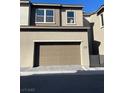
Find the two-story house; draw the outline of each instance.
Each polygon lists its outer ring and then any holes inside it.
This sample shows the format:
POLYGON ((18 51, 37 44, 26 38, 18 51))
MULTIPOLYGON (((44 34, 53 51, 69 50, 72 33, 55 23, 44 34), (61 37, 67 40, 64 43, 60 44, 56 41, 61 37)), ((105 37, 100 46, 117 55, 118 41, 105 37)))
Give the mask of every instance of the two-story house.
POLYGON ((48 66, 58 66, 63 65, 61 66, 68 65, 78 65, 82 67, 88 67, 90 66, 89 47, 88 31, 90 30, 90 26, 84 26, 84 21, 83 16, 84 16, 82 12, 83 8, 82 5, 71 5, 53 4, 33 3, 32 3, 27 0, 21 0, 20 3, 20 53, 21 67, 27 67, 48 66))

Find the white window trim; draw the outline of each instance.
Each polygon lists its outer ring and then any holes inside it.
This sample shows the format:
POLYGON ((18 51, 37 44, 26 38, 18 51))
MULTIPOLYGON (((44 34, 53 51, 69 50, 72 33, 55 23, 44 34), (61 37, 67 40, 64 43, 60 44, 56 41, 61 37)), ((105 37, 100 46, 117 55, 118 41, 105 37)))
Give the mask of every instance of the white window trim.
MULTIPOLYGON (((35 23, 55 23, 55 16, 54 9, 46 9, 38 8, 38 10, 44 10, 44 22, 38 22, 36 21, 37 13, 35 11, 35 23), (53 22, 46 22, 46 10, 52 10, 53 12, 53 18, 53 22)), ((52 16, 48 16, 48 17, 52 17, 52 16)))
POLYGON ((66 24, 70 24, 71 25, 76 24, 76 14, 74 10, 66 10, 66 24), (67 20, 68 22, 67 18, 68 20, 67 12, 74 12, 74 23, 68 23, 67 20))
POLYGON ((104 19, 104 15, 102 12, 99 16, 100 22, 100 27, 101 29, 104 28, 104 25, 102 25, 102 21, 101 16, 103 14, 103 21, 104 19))

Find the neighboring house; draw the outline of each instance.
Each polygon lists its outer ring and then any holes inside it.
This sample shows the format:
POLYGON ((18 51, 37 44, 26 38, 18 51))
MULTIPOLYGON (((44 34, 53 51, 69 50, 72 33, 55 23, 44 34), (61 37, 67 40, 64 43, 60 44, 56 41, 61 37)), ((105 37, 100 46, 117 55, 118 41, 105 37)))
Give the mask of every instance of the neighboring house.
POLYGON ((96 12, 89 14, 84 14, 84 25, 87 26, 91 27, 90 32, 89 30, 89 35, 90 41, 91 41, 89 45, 90 45, 90 58, 91 66, 104 66, 104 6, 102 5, 96 12))
MULTIPOLYGON (((97 29, 94 27, 92 31, 91 28, 91 25, 86 26, 84 25, 88 25, 83 21, 85 21, 85 17, 83 13, 82 14, 83 7, 80 5, 68 5, 54 4, 50 4, 32 3, 27 0, 21 0, 20 3, 20 53, 21 67, 29 67, 46 66, 73 65, 79 65, 83 67, 90 67, 91 65, 91 55, 93 50, 92 43, 96 40, 97 41, 101 41, 97 36, 97 32, 96 34, 96 38, 94 38, 94 41, 89 37, 90 31, 94 32, 97 29)), ((95 22, 93 19, 92 15, 87 16, 90 17, 88 22, 95 22)), ((100 66, 99 62, 98 64, 93 66, 100 66)), ((103 53, 101 48, 100 53, 103 53)))

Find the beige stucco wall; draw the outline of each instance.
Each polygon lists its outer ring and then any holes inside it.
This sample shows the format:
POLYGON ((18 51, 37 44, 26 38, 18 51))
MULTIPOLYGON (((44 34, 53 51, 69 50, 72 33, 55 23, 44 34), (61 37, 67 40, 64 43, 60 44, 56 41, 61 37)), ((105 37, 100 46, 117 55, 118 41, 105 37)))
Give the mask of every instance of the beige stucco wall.
POLYGON ((67 9, 69 8, 65 9, 67 8, 61 10, 62 20, 62 26, 83 26, 83 14, 81 9, 67 9), (70 10, 71 10, 75 12, 75 24, 67 24, 67 11, 70 10))
POLYGON ((94 24, 93 28, 94 40, 101 42, 100 43, 99 49, 99 53, 100 55, 104 55, 104 27, 101 26, 101 24, 100 15, 94 14, 90 16, 90 22, 93 22, 94 24))
POLYGON ((20 25, 29 25, 29 6, 20 6, 20 25))
POLYGON ((52 7, 54 8, 48 8, 50 7, 46 8, 42 7, 43 6, 37 7, 32 6, 30 11, 30 6, 28 5, 23 5, 21 6, 20 7, 20 25, 30 25, 28 24, 35 26, 33 25, 44 26, 60 26, 60 24, 63 26, 83 26, 83 16, 82 9, 69 8, 65 8, 59 9, 61 8, 56 8, 52 7), (35 9, 36 9, 38 8, 49 9, 53 9, 54 11, 54 22, 52 23, 35 23, 35 9), (75 24, 67 24, 67 11, 70 10, 71 10, 75 12, 75 24), (31 15, 30 13, 31 11, 31 15), (32 17, 29 17, 30 16, 32 17))
POLYGON ((47 40, 47 42, 60 42, 62 41, 67 42, 71 41, 72 43, 72 41, 75 42, 80 41, 81 43, 80 47, 81 49, 80 48, 81 58, 81 62, 82 66, 90 67, 89 66, 89 55, 88 40, 87 32, 20 32, 20 51, 21 59, 20 57, 21 63, 21 67, 31 67, 33 66, 33 62, 34 48, 34 42, 42 42, 47 40))

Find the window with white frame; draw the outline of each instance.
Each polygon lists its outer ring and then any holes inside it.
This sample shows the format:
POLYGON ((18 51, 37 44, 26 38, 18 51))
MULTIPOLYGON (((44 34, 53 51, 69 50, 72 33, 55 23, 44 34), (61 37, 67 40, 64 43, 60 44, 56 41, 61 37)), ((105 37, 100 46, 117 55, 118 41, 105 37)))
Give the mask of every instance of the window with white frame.
POLYGON ((36 9, 36 11, 35 22, 42 23, 47 23, 54 22, 54 10, 50 9, 36 9))
POLYGON ((70 24, 74 24, 75 22, 75 12, 73 11, 67 11, 67 23, 70 24))

